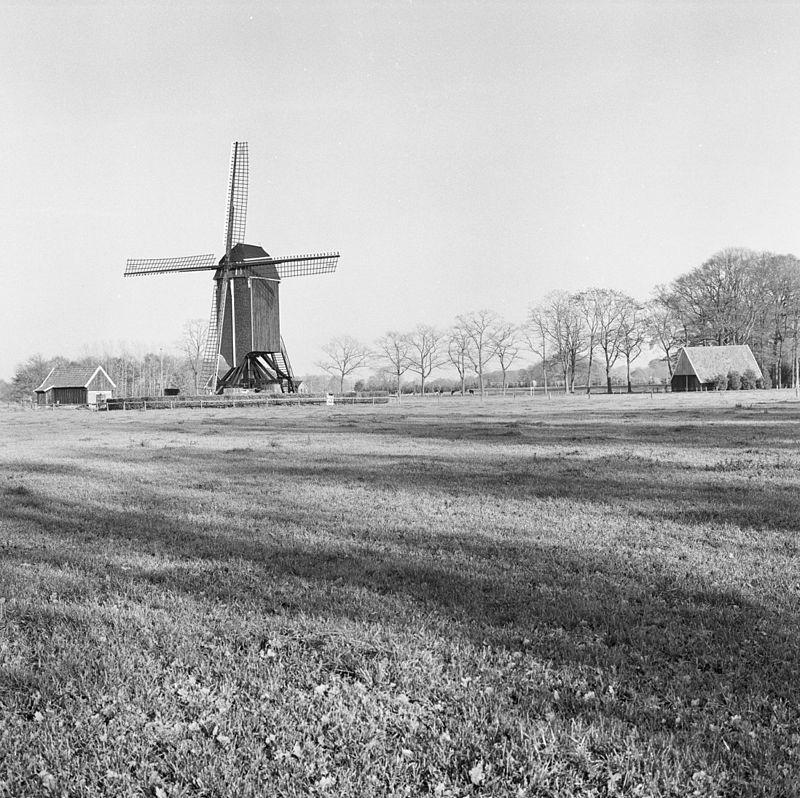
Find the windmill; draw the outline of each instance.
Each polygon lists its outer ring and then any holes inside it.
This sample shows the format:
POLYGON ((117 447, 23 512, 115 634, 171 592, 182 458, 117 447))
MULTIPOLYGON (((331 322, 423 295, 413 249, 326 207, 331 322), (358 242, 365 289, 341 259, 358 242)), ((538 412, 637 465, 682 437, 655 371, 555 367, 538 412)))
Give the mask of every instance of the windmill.
POLYGON ((218 262, 213 254, 153 259, 128 259, 124 276, 215 270, 209 327, 202 365, 202 384, 212 392, 221 393, 227 388, 267 389, 294 392, 297 386, 280 332, 279 285, 284 278, 334 272, 339 256, 337 252, 294 256, 272 257, 260 246, 244 243, 247 203, 249 167, 247 142, 233 142, 226 213, 225 254, 218 262))

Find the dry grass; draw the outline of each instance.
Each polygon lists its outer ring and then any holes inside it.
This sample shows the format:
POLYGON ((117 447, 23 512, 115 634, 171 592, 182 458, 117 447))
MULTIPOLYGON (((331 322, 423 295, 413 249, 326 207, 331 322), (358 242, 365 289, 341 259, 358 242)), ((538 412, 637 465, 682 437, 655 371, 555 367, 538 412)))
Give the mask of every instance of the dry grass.
POLYGON ((0 796, 47 795, 91 796, 309 795, 684 796, 794 795, 800 766, 798 491, 800 406, 765 392, 717 396, 643 396, 485 402, 457 397, 401 406, 93 414, 77 411, 5 413, 0 435, 0 796))

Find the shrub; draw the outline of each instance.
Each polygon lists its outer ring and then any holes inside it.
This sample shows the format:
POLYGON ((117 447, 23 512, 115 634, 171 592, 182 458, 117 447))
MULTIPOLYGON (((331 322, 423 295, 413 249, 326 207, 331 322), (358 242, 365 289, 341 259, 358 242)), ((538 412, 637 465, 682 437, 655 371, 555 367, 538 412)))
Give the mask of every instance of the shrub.
POLYGON ((727 390, 740 390, 742 387, 742 378, 739 372, 733 369, 728 372, 727 379, 727 390))
POLYGON ((760 381, 753 370, 747 369, 741 376, 741 390, 750 390, 759 387, 756 383, 760 381))
POLYGON ((713 379, 714 389, 718 391, 723 391, 727 389, 728 383, 728 376, 725 374, 716 374, 713 379))

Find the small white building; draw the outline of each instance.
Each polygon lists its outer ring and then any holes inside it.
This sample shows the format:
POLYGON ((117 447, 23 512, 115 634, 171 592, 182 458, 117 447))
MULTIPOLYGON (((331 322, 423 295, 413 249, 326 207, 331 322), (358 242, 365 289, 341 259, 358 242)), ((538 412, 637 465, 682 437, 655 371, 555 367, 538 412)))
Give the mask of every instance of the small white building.
POLYGON ((95 405, 112 397, 116 386, 102 366, 93 367, 77 366, 54 367, 35 391, 37 405, 95 405))

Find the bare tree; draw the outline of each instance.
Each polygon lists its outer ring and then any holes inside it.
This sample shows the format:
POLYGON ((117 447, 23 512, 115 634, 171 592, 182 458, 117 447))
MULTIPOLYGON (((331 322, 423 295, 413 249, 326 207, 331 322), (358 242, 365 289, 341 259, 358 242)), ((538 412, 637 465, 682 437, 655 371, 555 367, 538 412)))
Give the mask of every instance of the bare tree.
POLYGON ((542 308, 541 322, 544 327, 546 336, 553 345, 554 355, 561 367, 564 378, 566 392, 574 391, 575 372, 578 363, 585 353, 586 347, 585 323, 578 303, 574 296, 564 291, 553 291, 546 296, 542 308))
POLYGON ((53 367, 57 365, 62 365, 67 362, 63 358, 51 359, 45 359, 39 354, 35 354, 27 359, 24 363, 17 365, 13 379, 10 393, 13 400, 31 399, 35 389, 40 385, 53 367))
POLYGON ((511 365, 520 353, 520 330, 519 326, 500 318, 494 331, 494 348, 502 373, 502 390, 505 397, 507 384, 507 373, 511 365))
POLYGON ((660 293, 664 287, 657 287, 655 291, 655 298, 647 304, 646 324, 648 339, 648 343, 664 352, 664 359, 667 365, 670 381, 673 375, 673 360, 678 349, 686 344, 685 333, 685 328, 675 308, 667 301, 663 301, 660 293))
POLYGON ((542 367, 544 392, 546 395, 548 390, 547 377, 547 360, 548 340, 545 309, 543 305, 530 306, 527 320, 523 329, 526 342, 531 352, 540 357, 542 367))
POLYGON ((669 285, 672 305, 680 307, 689 329, 689 336, 694 344, 710 345, 742 344, 750 338, 757 320, 761 300, 757 276, 760 263, 769 261, 771 256, 767 253, 757 253, 746 249, 731 248, 715 253, 699 267, 679 277, 669 285))
POLYGON ((772 255, 764 253, 752 278, 758 283, 758 294, 761 306, 759 316, 762 360, 770 362, 769 371, 774 375, 773 384, 778 388, 783 387, 783 375, 781 365, 784 359, 785 347, 789 350, 793 376, 795 371, 797 318, 800 311, 800 272, 797 259, 793 256, 772 255))
POLYGON ((463 328, 456 324, 451 330, 447 342, 447 354, 449 362, 456 368, 459 376, 461 387, 461 395, 465 394, 466 373, 469 360, 468 354, 470 343, 470 337, 463 328))
POLYGON ((376 356, 381 362, 389 365, 393 376, 396 382, 396 387, 398 399, 401 395, 401 377, 410 367, 410 343, 407 335, 394 331, 390 331, 376 341, 377 347, 376 356))
POLYGON ((607 289, 599 289, 594 292, 595 310, 597 318, 597 328, 596 335, 597 345, 603 354, 606 380, 606 389, 608 394, 613 393, 611 374, 611 370, 619 358, 624 334, 622 324, 623 317, 626 309, 633 300, 625 294, 619 291, 607 289))
POLYGON ((181 342, 181 350, 184 355, 188 367, 192 375, 195 395, 199 393, 198 379, 202 368, 203 358, 208 332, 208 321, 198 318, 185 322, 183 330, 183 338, 181 342))
POLYGON ((483 375, 485 367, 496 355, 496 333, 499 323, 498 315, 490 310, 484 309, 457 317, 457 325, 467 334, 470 344, 466 353, 478 377, 480 394, 483 398, 485 391, 483 375))
POLYGON ((647 340, 646 307, 634 300, 629 300, 626 304, 620 322, 621 337, 619 349, 626 362, 626 370, 627 392, 632 394, 631 373, 631 362, 636 359, 641 352, 643 343, 647 340))
POLYGON ((589 396, 591 392, 592 369, 594 352, 597 347, 597 339, 600 326, 600 311, 603 301, 603 292, 599 289, 589 289, 576 295, 576 300, 581 310, 585 324, 587 340, 588 364, 586 392, 589 396))
POLYGON ((446 360, 442 354, 442 336, 440 332, 430 325, 420 324, 408 335, 409 349, 409 370, 419 375, 421 382, 421 391, 424 395, 425 381, 430 375, 434 369, 444 364, 446 360))
POLYGON ((339 379, 339 392, 344 393, 344 381, 347 376, 365 365, 371 354, 369 350, 353 337, 346 335, 334 338, 321 349, 327 357, 324 361, 316 363, 320 368, 339 379))

